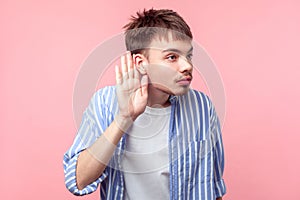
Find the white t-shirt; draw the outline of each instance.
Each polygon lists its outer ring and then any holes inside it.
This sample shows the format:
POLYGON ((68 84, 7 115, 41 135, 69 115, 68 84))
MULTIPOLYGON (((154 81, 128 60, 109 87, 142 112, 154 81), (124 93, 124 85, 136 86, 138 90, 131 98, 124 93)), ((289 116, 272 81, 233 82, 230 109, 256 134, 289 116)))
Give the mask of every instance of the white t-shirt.
POLYGON ((122 163, 124 175, 125 187, 125 200, 144 200, 151 199, 160 200, 169 199, 169 163, 168 144, 169 124, 171 112, 171 106, 164 108, 155 108, 147 107, 144 113, 137 118, 132 126, 128 131, 128 134, 126 138, 126 151, 123 158, 122 163))

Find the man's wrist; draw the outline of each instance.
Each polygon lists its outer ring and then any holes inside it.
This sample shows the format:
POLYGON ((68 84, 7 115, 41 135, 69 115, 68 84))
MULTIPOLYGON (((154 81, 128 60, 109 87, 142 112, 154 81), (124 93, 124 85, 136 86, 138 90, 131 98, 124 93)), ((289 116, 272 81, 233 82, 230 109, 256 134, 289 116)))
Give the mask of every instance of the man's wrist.
POLYGON ((116 114, 115 121, 115 122, 118 128, 124 133, 128 130, 128 128, 132 125, 134 121, 133 118, 124 116, 118 114, 117 116, 116 114))

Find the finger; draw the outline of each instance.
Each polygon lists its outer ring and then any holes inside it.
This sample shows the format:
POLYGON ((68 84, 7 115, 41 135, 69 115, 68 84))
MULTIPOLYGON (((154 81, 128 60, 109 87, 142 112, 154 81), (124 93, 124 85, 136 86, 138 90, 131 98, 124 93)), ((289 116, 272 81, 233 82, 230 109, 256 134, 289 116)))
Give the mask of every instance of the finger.
POLYGON ((133 72, 134 70, 133 76, 134 78, 140 80, 139 72, 138 71, 136 67, 134 58, 135 54, 132 55, 133 61, 133 72))
POLYGON ((134 67, 133 74, 134 79, 140 80, 140 75, 139 71, 135 68, 134 67))
POLYGON ((128 79, 128 77, 127 64, 125 55, 122 55, 121 58, 121 67, 123 79, 128 79))
POLYGON ((133 78, 134 74, 133 73, 133 62, 130 50, 128 53, 127 51, 126 57, 127 65, 127 69, 129 78, 133 78))
POLYGON ((127 63, 128 71, 134 70, 133 69, 133 61, 132 56, 130 51, 128 51, 126 55, 127 63))
POLYGON ((116 82, 117 86, 118 84, 122 84, 122 75, 120 71, 120 68, 117 64, 115 67, 116 78, 116 82))
POLYGON ((125 75, 123 74, 127 73, 127 68, 126 59, 124 55, 121 56, 121 60, 122 74, 125 75))
POLYGON ((134 78, 134 70, 132 69, 130 70, 129 70, 128 74, 129 78, 134 78))
POLYGON ((141 95, 143 96, 148 95, 148 76, 147 75, 143 75, 141 79, 141 95))

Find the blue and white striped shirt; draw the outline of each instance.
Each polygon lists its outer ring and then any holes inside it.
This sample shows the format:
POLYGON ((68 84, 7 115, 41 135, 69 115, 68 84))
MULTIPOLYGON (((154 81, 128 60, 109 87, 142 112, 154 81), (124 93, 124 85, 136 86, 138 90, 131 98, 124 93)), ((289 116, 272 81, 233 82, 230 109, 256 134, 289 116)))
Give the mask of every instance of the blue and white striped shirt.
MULTIPOLYGON (((205 94, 191 89, 187 94, 180 96, 170 96, 171 108, 171 116, 169 128, 169 138, 168 143, 169 147, 170 195, 170 200, 184 199, 199 200, 214 200, 218 197, 223 196, 226 192, 225 184, 223 179, 224 159, 223 145, 219 120, 211 101, 205 94)), ((92 145, 95 141, 106 129, 112 122, 118 110, 118 106, 116 94, 114 85, 99 90, 94 94, 88 107, 84 112, 82 121, 77 135, 71 148, 65 153, 63 162, 64 166, 65 180, 65 184, 69 191, 76 195, 84 195, 94 192, 100 183, 101 199, 118 200, 124 199, 124 175, 122 171, 121 160, 125 149, 126 133, 121 139, 109 164, 98 179, 81 190, 76 187, 76 167, 77 159, 81 151, 92 145)))

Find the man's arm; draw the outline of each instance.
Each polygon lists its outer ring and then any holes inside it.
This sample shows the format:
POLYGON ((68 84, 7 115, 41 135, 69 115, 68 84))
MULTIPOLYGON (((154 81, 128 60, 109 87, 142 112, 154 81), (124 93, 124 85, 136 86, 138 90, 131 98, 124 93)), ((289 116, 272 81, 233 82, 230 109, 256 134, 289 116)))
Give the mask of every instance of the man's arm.
POLYGON ((131 126, 131 120, 122 119, 118 118, 122 121, 122 128, 119 127, 121 126, 115 119, 111 124, 99 138, 95 142, 92 146, 88 148, 81 152, 77 160, 76 177, 77 189, 81 190, 94 181, 102 174, 112 156, 114 151, 117 144, 120 140, 124 132, 125 127, 131 126))
POLYGON ((223 197, 226 192, 226 188, 225 183, 223 179, 224 165, 224 150, 222 136, 221 128, 220 124, 219 119, 215 110, 214 106, 212 106, 211 115, 211 129, 213 142, 214 148, 213 146, 214 160, 214 174, 215 188, 215 192, 217 196, 217 200, 222 200, 222 195, 223 197))
POLYGON ((132 124, 135 119, 142 113, 143 113, 146 107, 148 96, 147 86, 148 88, 148 80, 146 75, 141 77, 134 64, 130 52, 127 52, 126 56, 121 56, 121 68, 116 65, 116 89, 119 109, 119 113, 111 124, 95 142, 88 148, 81 152, 77 160, 76 175, 76 183, 79 190, 81 190, 94 181, 102 174, 113 154, 116 146, 124 133, 132 124))

